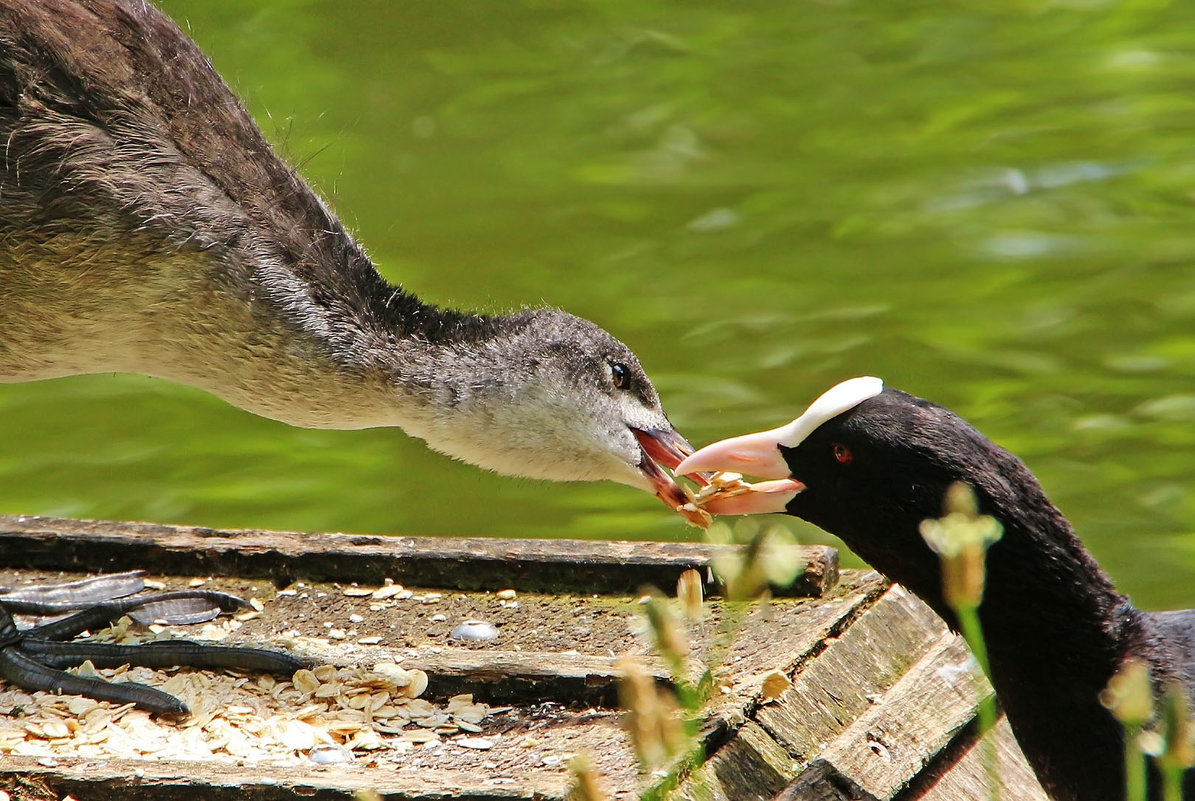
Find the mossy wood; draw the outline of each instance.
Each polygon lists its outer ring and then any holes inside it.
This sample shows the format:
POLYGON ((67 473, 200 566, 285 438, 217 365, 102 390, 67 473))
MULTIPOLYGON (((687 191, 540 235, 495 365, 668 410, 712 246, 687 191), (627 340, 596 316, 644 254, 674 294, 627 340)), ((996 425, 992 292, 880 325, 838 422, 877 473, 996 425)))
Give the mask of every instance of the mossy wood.
MULTIPOLYGON (((451 736, 425 755, 417 748, 383 768, 361 755, 355 764, 316 767, 140 759, 0 754, 0 786, 15 799, 103 798, 122 799, 350 799, 360 788, 374 789, 387 799, 568 799, 568 756, 586 752, 611 799, 636 799, 651 783, 639 771, 615 709, 615 655, 643 653, 660 683, 668 673, 629 623, 637 616, 639 586, 653 583, 670 594, 681 570, 709 566, 709 546, 646 543, 394 538, 218 531, 183 527, 0 516, 0 584, 58 580, 86 572, 147 569, 170 587, 187 585, 189 576, 216 576, 206 586, 262 597, 265 611, 237 632, 243 642, 278 647, 282 630, 303 634, 299 655, 338 667, 392 660, 427 671, 432 701, 463 692, 502 708, 480 723, 493 748, 473 751, 451 736), (369 598, 345 592, 350 583, 379 585, 386 577, 420 590, 407 604, 370 613, 369 598), (454 617, 485 616, 499 625, 500 638, 463 647, 446 636, 454 617), (328 632, 323 615, 359 619, 355 641, 312 640, 328 632), (495 590, 515 588, 518 602, 499 601, 495 590), (295 581, 300 593, 273 591, 295 581), (378 644, 360 644, 369 633, 378 635, 378 644)), ((735 615, 716 597, 707 604, 707 619, 691 626, 695 672, 706 654, 718 653, 720 688, 707 708, 702 733, 709 761, 684 779, 675 797, 687 799, 944 799, 984 797, 985 768, 973 729, 977 698, 991 691, 969 671, 966 647, 918 600, 871 571, 839 570, 834 550, 820 547, 805 550, 810 569, 797 594, 750 607, 730 648, 720 649, 719 626, 735 615), (787 690, 764 694, 765 679, 779 672, 792 680, 787 690)), ((1003 800, 1044 800, 1004 724, 989 736, 1000 755, 1003 800)))
MULTIPOLYGON (((269 578, 281 586, 297 580, 380 583, 385 577, 403 583, 478 591, 506 585, 537 592, 629 593, 647 585, 672 588, 680 574, 690 568, 707 568, 720 547, 681 543, 473 538, 394 537, 238 530, 0 515, 0 553, 6 564, 37 569, 115 569, 110 566, 131 563, 149 571, 185 575, 232 575, 269 578)), ((836 550, 822 545, 802 548, 805 570, 789 588, 776 588, 779 594, 817 597, 834 585, 838 567, 836 550)))

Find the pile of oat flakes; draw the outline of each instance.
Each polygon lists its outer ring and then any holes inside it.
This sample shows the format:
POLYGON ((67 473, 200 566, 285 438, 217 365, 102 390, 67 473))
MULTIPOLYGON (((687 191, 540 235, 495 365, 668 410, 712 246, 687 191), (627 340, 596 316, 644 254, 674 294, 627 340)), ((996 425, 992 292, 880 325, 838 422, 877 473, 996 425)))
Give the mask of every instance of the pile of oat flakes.
MULTIPOLYGON (((127 668, 97 670, 87 662, 75 672, 114 681, 130 680, 152 685, 185 701, 193 713, 181 722, 161 719, 129 705, 119 706, 86 698, 25 691, 8 684, 0 684, 0 753, 43 758, 49 765, 56 758, 222 761, 233 763, 322 764, 373 761, 452 737, 456 746, 484 750, 494 746, 493 738, 476 736, 491 709, 466 695, 455 696, 440 706, 422 698, 429 679, 422 669, 405 669, 392 660, 367 666, 341 667, 326 665, 300 670, 288 678, 211 670, 127 668)), ((132 644, 173 634, 163 627, 138 628, 126 618, 109 629, 94 634, 96 640, 132 644)), ((186 631, 187 639, 223 640, 240 625, 239 619, 211 623, 195 636, 186 631)), ((376 593, 388 596, 404 588, 389 583, 376 593)))

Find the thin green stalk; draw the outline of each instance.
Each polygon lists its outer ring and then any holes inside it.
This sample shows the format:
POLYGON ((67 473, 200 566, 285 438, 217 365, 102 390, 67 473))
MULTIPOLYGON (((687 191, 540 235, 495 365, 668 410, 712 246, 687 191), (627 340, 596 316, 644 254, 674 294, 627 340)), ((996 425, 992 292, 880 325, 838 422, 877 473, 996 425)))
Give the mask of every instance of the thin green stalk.
MULTIPOLYGON (((978 501, 973 490, 965 484, 955 482, 947 490, 942 518, 922 520, 920 531, 927 545, 940 557, 942 565, 942 592, 944 599, 958 617, 960 630, 987 679, 991 679, 990 667, 978 612, 982 600, 986 575, 985 559, 988 548, 1000 538, 1003 529, 995 518, 979 513, 978 501)), ((978 704, 977 716, 990 798, 996 801, 1000 794, 999 774, 995 741, 987 735, 995 725, 997 718, 995 692, 987 694, 978 704)))
POLYGON ((1163 781, 1163 801, 1183 801, 1182 794, 1182 786, 1185 769, 1180 767, 1167 768, 1162 771, 1163 781))
MULTIPOLYGON (((998 801, 1000 794, 999 769, 995 740, 986 736, 996 724, 997 714, 995 694, 990 693, 980 701, 977 713, 979 733, 984 751, 983 758, 988 780, 989 796, 993 801, 998 801)), ((962 635, 968 644, 985 677, 991 678, 987 654, 978 613, 978 607, 973 605, 960 605, 955 611, 958 616, 962 635)))
POLYGON ((673 762, 664 775, 658 777, 656 781, 642 791, 638 801, 666 801, 680 785, 682 781, 688 777, 705 762, 705 747, 695 731, 691 736, 692 746, 688 752, 673 762))
POLYGON ((1190 699, 1181 683, 1171 681, 1166 686, 1161 698, 1159 721, 1159 729, 1165 741, 1159 754, 1154 755, 1162 780, 1162 801, 1182 801, 1182 786, 1184 775, 1195 762, 1195 743, 1192 738, 1193 728, 1190 699))
POLYGON ((1141 747, 1140 738, 1143 726, 1125 723, 1124 727, 1125 737, 1125 767, 1126 801, 1146 801, 1146 768, 1145 755, 1141 747))
MULTIPOLYGON (((1100 695, 1100 702, 1123 727, 1125 758, 1124 767, 1126 801, 1146 801, 1146 771, 1145 748, 1142 739, 1142 733, 1146 724, 1155 719, 1155 707, 1149 665, 1138 658, 1128 658, 1119 668, 1100 695)), ((1175 728, 1157 735, 1164 740, 1175 728)), ((1170 710, 1178 711, 1172 704, 1170 710)))

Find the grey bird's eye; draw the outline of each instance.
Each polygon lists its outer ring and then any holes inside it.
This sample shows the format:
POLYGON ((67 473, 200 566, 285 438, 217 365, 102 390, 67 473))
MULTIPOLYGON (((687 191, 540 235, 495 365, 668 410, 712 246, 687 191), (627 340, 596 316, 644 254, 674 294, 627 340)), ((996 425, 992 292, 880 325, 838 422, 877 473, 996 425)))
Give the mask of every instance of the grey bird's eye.
POLYGON ((612 379, 614 387, 618 389, 628 389, 631 382, 629 369, 624 365, 620 363, 611 363, 611 369, 612 379))

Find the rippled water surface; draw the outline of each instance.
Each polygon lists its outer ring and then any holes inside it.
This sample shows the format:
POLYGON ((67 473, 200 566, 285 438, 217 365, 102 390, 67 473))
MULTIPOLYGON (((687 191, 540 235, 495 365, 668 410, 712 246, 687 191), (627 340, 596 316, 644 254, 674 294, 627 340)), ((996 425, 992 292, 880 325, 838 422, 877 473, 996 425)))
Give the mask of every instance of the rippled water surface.
MULTIPOLYGON (((638 351, 678 427, 696 443, 789 419, 832 382, 865 372, 951 407, 1026 460, 1117 582, 1148 607, 1195 603, 1195 109, 1195 5, 1083 2, 683 4, 656 2, 263 2, 171 0, 164 8, 191 31, 282 153, 321 189, 389 276, 437 303, 492 310, 550 303, 599 322, 638 351)), ((617 485, 556 485, 497 477, 433 454, 398 431, 307 432, 248 415, 198 391, 132 376, 97 376, 0 388, 0 510, 231 526, 412 534, 682 539, 694 534, 652 498, 617 485)))

